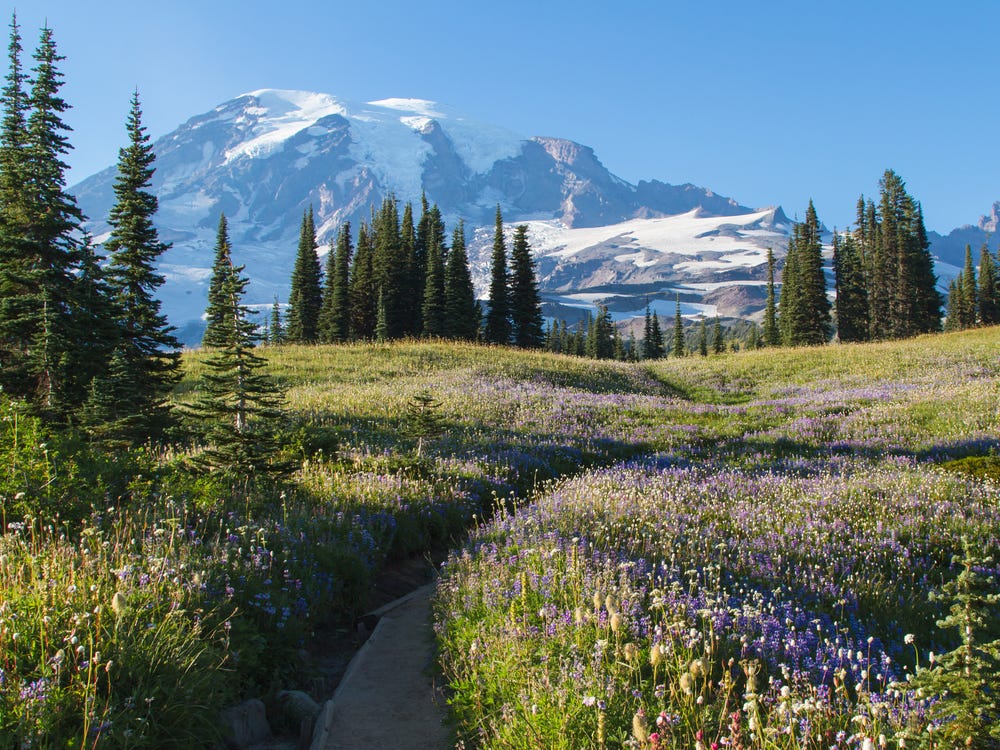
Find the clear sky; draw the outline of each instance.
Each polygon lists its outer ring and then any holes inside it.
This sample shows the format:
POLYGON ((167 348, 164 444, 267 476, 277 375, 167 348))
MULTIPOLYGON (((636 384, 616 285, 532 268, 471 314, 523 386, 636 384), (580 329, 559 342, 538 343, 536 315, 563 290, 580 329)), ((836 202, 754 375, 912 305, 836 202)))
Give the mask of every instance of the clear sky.
POLYGON ((34 50, 40 26, 47 21, 63 55, 64 97, 74 108, 65 118, 73 128, 70 183, 115 162, 131 91, 140 89, 147 127, 155 138, 234 96, 263 87, 322 91, 354 102, 406 96, 440 101, 473 118, 507 127, 524 135, 562 136, 591 146, 610 171, 633 183, 641 179, 695 183, 754 207, 781 204, 790 216, 802 216, 810 196, 824 224, 843 227, 852 222, 858 194, 874 195, 883 169, 894 168, 923 205, 928 228, 943 231, 977 220, 1000 196, 1000 105, 995 78, 1000 58, 995 31, 1000 9, 995 0, 865 0, 771 2, 528 0, 327 1, 191 0, 33 0, 17 9, 27 57, 34 50))

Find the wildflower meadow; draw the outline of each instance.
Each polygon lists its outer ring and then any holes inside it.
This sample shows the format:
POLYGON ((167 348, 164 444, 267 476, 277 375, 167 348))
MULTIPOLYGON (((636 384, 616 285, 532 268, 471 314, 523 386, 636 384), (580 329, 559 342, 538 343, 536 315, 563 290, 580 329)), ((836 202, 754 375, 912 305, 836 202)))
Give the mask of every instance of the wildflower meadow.
MULTIPOLYGON (((183 472, 185 452, 130 451, 111 458, 65 449, 13 403, 3 402, 0 447, 7 467, 0 490, 0 747, 210 747, 220 741, 219 711, 249 696, 264 696, 309 678, 305 647, 318 629, 364 613, 374 577, 392 561, 414 555, 445 557, 435 604, 441 670, 447 682, 458 742, 469 748, 820 748, 956 746, 987 741, 997 670, 982 662, 983 680, 941 691, 928 675, 947 681, 962 653, 995 654, 997 620, 990 579, 998 573, 999 346, 993 329, 888 344, 755 352, 631 365, 471 345, 423 343, 267 348, 269 370, 286 391, 281 447, 295 471, 285 480, 234 487, 183 472), (960 600, 969 604, 960 628, 940 627, 960 600)), ((195 397, 202 360, 193 352, 175 397, 181 405, 195 397)))
POLYGON ((688 397, 672 414, 676 426, 688 426, 689 442, 550 484, 528 504, 483 523, 445 565, 437 603, 437 626, 463 742, 483 748, 769 748, 996 747, 999 627, 996 591, 1000 548, 1000 386, 1000 347, 993 330, 965 338, 917 340, 893 345, 740 354, 718 359, 667 361, 653 373, 688 397), (943 676, 942 654, 949 654, 968 690, 928 690, 929 675, 943 676), (955 584, 963 569, 975 570, 983 590, 973 597, 971 584, 955 584), (973 652, 985 655, 978 673, 969 668, 973 652))

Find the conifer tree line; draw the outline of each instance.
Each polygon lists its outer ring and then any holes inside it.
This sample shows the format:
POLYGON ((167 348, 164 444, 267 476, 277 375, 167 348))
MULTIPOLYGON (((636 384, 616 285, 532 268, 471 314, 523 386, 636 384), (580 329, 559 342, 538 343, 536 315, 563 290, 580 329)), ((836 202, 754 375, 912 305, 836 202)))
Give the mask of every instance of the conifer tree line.
POLYGON ((937 281, 920 203, 909 194, 902 179, 893 170, 886 170, 879 184, 880 193, 878 202, 860 197, 857 204, 856 221, 853 231, 839 235, 835 231, 834 266, 837 298, 836 309, 838 336, 841 341, 864 341, 902 338, 940 330, 943 300, 936 287, 937 281))
POLYGON ((980 248, 978 268, 978 277, 971 246, 966 246, 965 261, 962 273, 949 283, 947 313, 945 324, 946 331, 962 330, 978 326, 988 326, 1000 324, 1000 277, 997 272, 1000 261, 1000 248, 995 258, 990 252, 986 244, 980 248))
POLYGON ((8 70, 0 99, 4 117, 0 129, 0 383, 6 396, 24 401, 51 424, 84 426, 92 436, 111 443, 136 444, 163 434, 171 420, 165 400, 179 377, 177 343, 154 294, 164 280, 155 270, 155 261, 166 249, 152 223, 158 200, 149 192, 154 156, 143 122, 138 92, 133 95, 126 122, 127 145, 119 151, 114 204, 109 216, 110 234, 100 251, 82 231, 83 215, 66 187, 64 156, 71 150, 63 115, 70 107, 59 94, 63 83, 53 31, 43 27, 29 73, 24 70, 20 29, 15 14, 9 27, 8 70))
POLYGON ((921 206, 906 190, 904 181, 892 170, 886 170, 879 184, 879 201, 859 197, 855 229, 845 232, 833 232, 833 270, 835 302, 829 301, 822 257, 821 226, 812 200, 808 204, 804 222, 794 224, 781 277, 779 299, 775 283, 775 261, 772 251, 768 251, 767 299, 760 336, 754 328, 752 346, 794 346, 826 344, 835 335, 842 343, 901 338, 940 330, 943 299, 938 291, 921 206))
MULTIPOLYGON (((160 240, 154 223, 159 201, 150 191, 155 157, 144 125, 138 92, 133 93, 125 123, 127 142, 119 151, 108 237, 99 249, 82 230, 85 218, 66 188, 64 156, 71 150, 63 115, 70 107, 59 94, 63 82, 52 29, 42 28, 31 71, 24 72, 20 29, 15 14, 10 25, 9 65, 0 99, 4 117, 0 126, 0 385, 4 397, 27 404, 52 433, 80 433, 105 449, 128 448, 173 437, 180 416, 167 400, 180 377, 180 346, 155 294, 164 281, 155 264, 169 246, 160 240)), ((209 471, 233 472, 244 479, 253 471, 282 472, 270 429, 278 412, 279 390, 261 370, 265 362, 253 352, 257 330, 242 302, 247 281, 232 262, 225 217, 221 217, 207 315, 206 343, 212 348, 200 400, 186 412, 192 432, 206 446, 198 461, 209 471)))
MULTIPOLYGON (((341 226, 327 253, 325 269, 321 271, 313 210, 303 213, 288 305, 283 319, 276 300, 268 325, 267 339, 271 343, 331 343, 425 337, 514 345, 524 348, 540 348, 545 342, 538 285, 526 224, 515 227, 511 252, 507 250, 501 210, 497 207, 488 310, 485 317, 475 295, 467 254, 464 223, 459 222, 449 239, 439 208, 422 196, 419 220, 415 217, 412 204, 405 204, 401 215, 396 197, 386 197, 377 211, 373 207, 370 221, 362 223, 354 239, 350 222, 341 226)), ((214 274, 209 293, 210 304, 216 283, 214 274)), ((211 344, 211 328, 207 329, 204 343, 211 344)))
POLYGON ((596 316, 588 312, 575 326, 569 326, 565 320, 550 322, 545 331, 545 348, 551 352, 598 359, 616 359, 622 361, 655 360, 670 356, 676 357, 694 353, 706 356, 749 345, 755 348, 759 345, 753 337, 757 327, 752 323, 746 329, 747 333, 736 334, 735 329, 742 326, 732 326, 728 334, 724 329, 720 318, 716 315, 709 334, 708 321, 702 316, 698 325, 685 327, 678 294, 672 328, 668 338, 657 313, 647 301, 645 312, 642 339, 637 341, 632 331, 625 338, 614 324, 607 306, 598 303, 596 316))

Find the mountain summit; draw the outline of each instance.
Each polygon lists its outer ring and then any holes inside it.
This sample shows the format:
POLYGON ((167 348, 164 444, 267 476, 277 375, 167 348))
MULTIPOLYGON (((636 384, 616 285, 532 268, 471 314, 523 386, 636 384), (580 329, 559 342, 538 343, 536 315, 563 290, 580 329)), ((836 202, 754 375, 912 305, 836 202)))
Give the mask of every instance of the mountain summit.
MULTIPOLYGON (((632 185, 609 172, 590 147, 554 137, 527 138, 505 129, 473 120, 441 104, 420 99, 388 99, 358 104, 320 93, 266 89, 244 94, 188 121, 155 142, 156 168, 152 188, 161 202, 157 220, 162 237, 174 246, 162 259, 164 309, 186 343, 199 341, 215 230, 220 212, 226 213, 235 250, 252 281, 247 301, 264 308, 276 297, 284 302, 302 212, 313 206, 320 242, 325 244, 344 220, 358 225, 388 193, 418 204, 422 193, 439 206, 450 226, 461 217, 471 229, 491 225, 498 202, 508 223, 535 221, 539 235, 531 240, 538 259, 562 247, 562 233, 697 212, 700 217, 739 217, 753 210, 703 188, 652 181, 632 185)), ((637 277, 641 263, 604 259, 595 273, 594 253, 575 254, 571 261, 563 254, 546 263, 547 273, 563 293, 600 280, 606 283, 648 282, 656 276, 649 267, 637 277), (576 270, 585 274, 577 285, 572 278, 576 270)), ((114 167, 86 179, 73 189, 83 210, 92 220, 88 228, 99 241, 108 230, 104 220, 113 202, 114 167)), ((475 244, 470 248, 474 267, 478 264, 475 244)))

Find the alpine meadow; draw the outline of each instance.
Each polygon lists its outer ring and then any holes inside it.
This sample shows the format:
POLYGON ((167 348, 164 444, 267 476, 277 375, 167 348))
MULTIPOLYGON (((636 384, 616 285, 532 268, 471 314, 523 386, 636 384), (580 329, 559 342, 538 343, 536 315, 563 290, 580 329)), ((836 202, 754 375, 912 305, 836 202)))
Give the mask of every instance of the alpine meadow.
POLYGON ((618 179, 583 145, 553 137, 521 139, 426 100, 385 99, 354 106, 325 94, 264 88, 221 105, 156 141, 148 134, 139 90, 126 100, 117 165, 68 188, 70 136, 56 33, 46 25, 29 57, 16 15, 11 19, 0 138, 0 749, 55 748, 386 747, 475 750, 834 750, 1000 748, 1000 256, 987 219, 946 236, 927 230, 923 204, 894 168, 872 175, 846 229, 828 229, 811 199, 800 223, 778 207, 751 209, 702 187, 618 179), (342 700, 374 658, 393 659, 384 624, 421 596, 430 602, 419 675, 434 700, 415 694, 377 716, 383 735, 334 741, 342 700), (414 714, 439 720, 449 739, 444 746, 411 729, 414 714))

